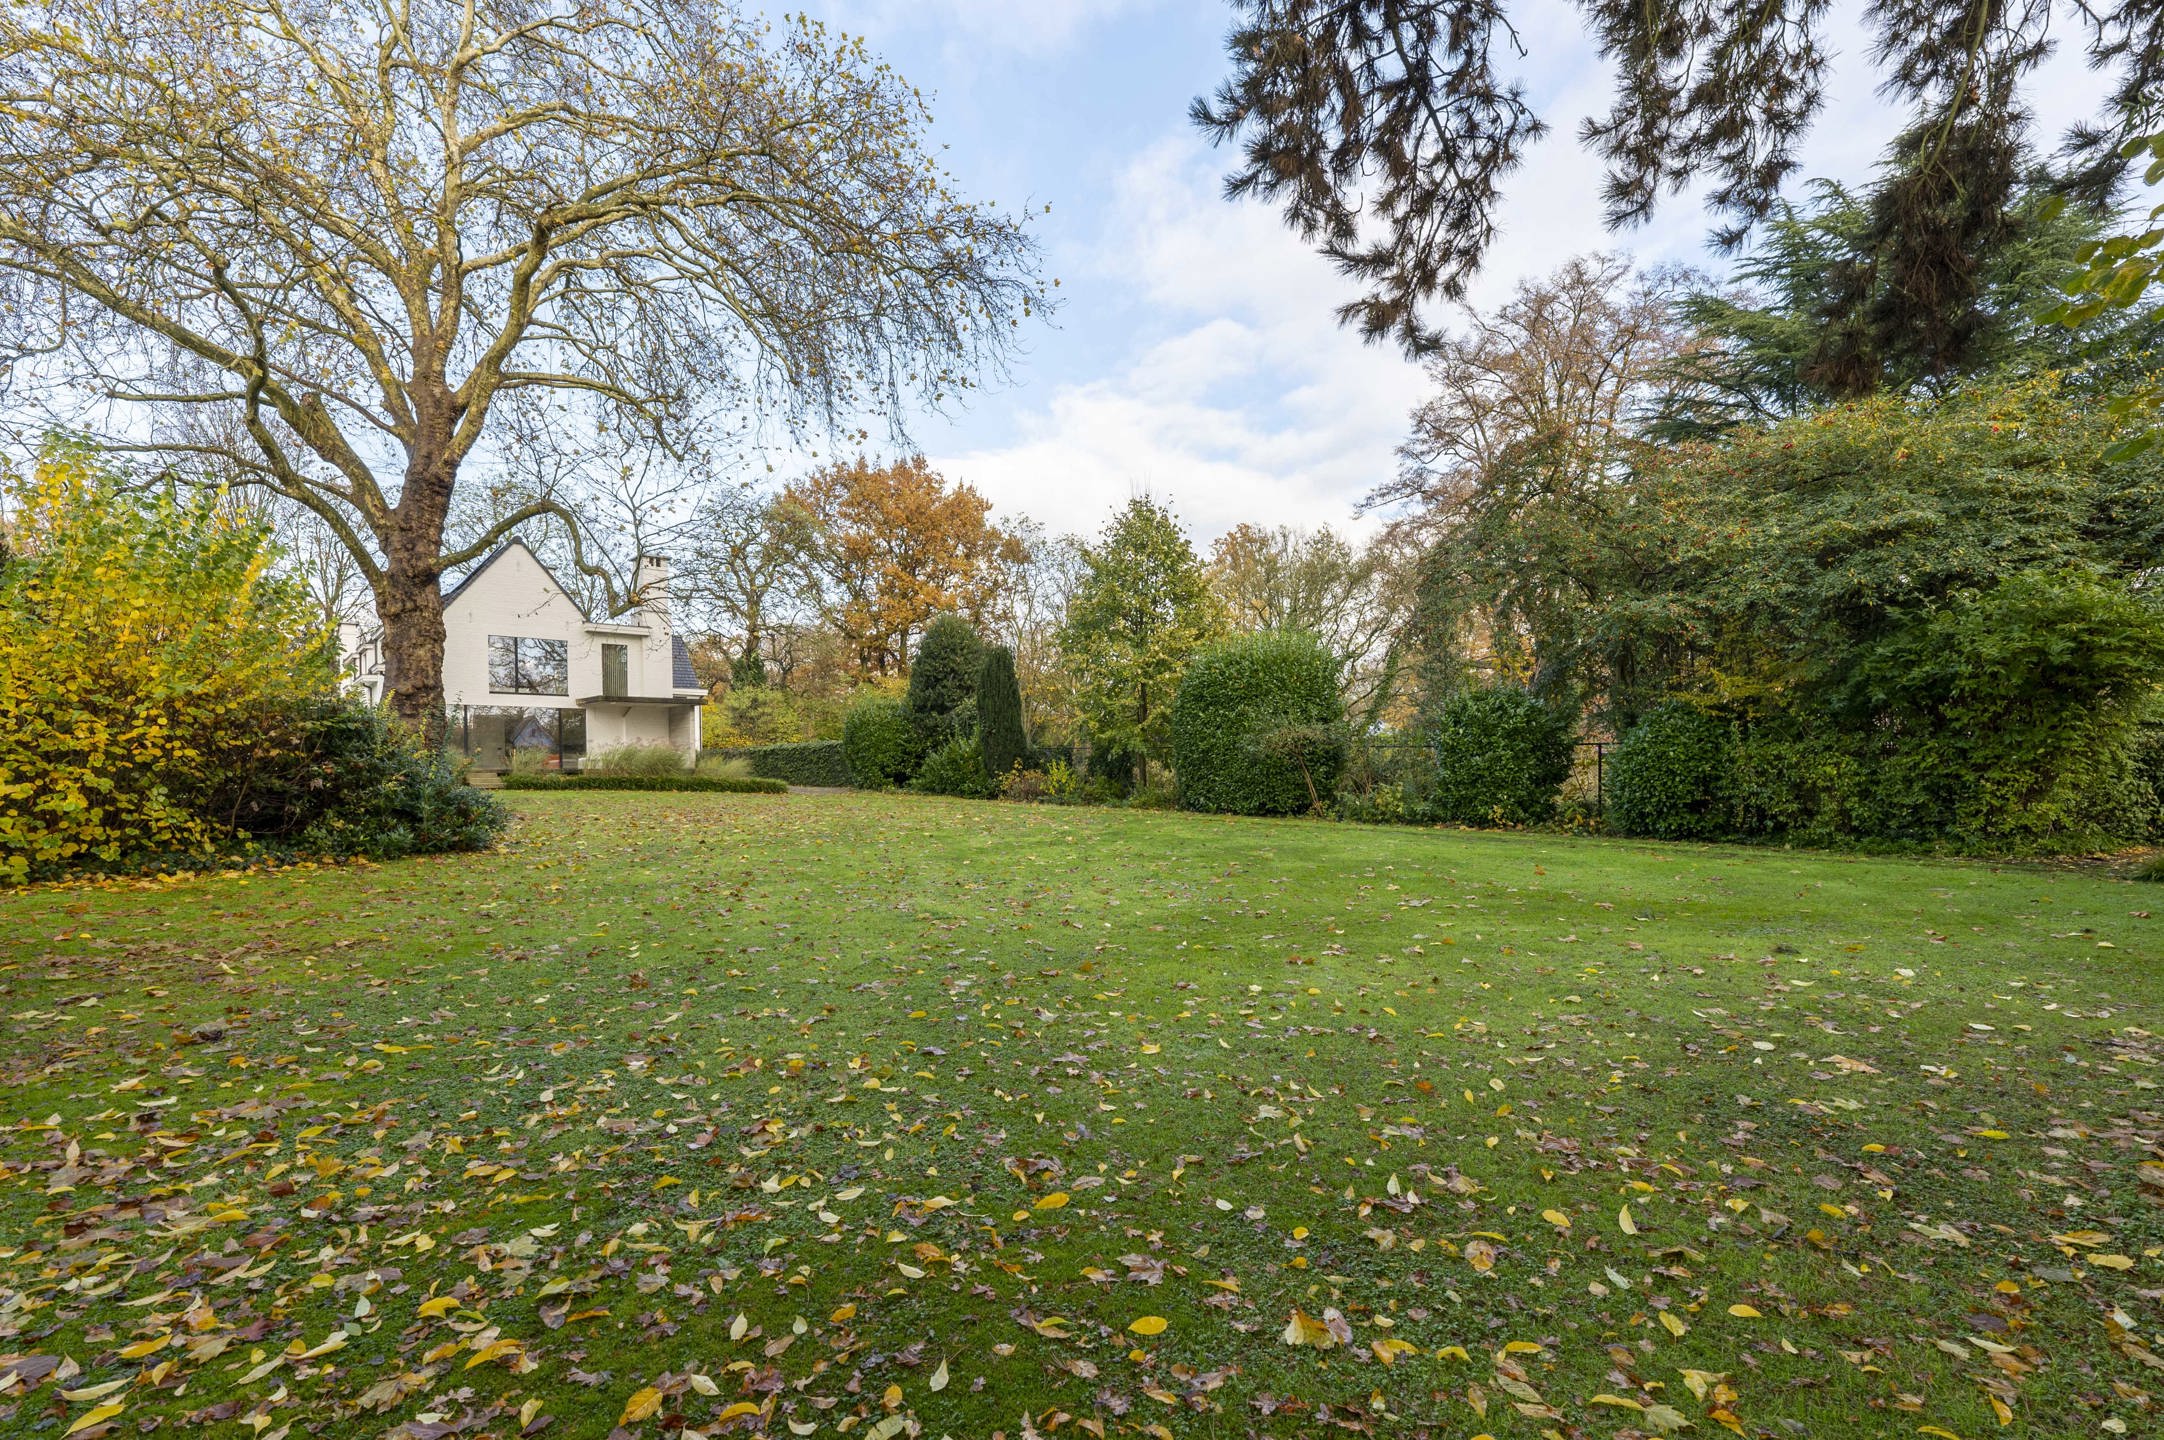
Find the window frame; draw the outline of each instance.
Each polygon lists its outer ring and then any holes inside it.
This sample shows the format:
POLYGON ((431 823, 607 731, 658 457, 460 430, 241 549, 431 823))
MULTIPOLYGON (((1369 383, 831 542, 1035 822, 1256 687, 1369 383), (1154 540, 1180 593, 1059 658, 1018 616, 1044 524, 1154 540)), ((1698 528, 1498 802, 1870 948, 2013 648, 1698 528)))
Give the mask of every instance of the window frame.
POLYGON ((561 639, 489 634, 487 638, 487 662, 489 686, 491 694, 507 694, 570 697, 569 641, 561 639), (508 659, 510 687, 500 683, 504 677, 500 664, 508 659), (541 688, 545 682, 552 682, 559 688, 541 688))

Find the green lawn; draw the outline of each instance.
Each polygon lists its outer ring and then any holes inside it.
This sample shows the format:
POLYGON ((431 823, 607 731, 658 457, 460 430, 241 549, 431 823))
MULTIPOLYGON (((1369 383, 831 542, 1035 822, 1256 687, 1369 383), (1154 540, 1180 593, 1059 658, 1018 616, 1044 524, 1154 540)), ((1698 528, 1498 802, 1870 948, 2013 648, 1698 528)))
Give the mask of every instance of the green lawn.
POLYGON ((2039 869, 876 797, 516 795, 523 822, 496 855, 0 895, 0 1057, 10 1098, 0 1153, 0 1434, 123 1434, 209 1421, 209 1436, 722 1434, 1304 1436, 1918 1435, 2158 1434, 2164 1387, 2164 959, 2150 888, 2039 869))

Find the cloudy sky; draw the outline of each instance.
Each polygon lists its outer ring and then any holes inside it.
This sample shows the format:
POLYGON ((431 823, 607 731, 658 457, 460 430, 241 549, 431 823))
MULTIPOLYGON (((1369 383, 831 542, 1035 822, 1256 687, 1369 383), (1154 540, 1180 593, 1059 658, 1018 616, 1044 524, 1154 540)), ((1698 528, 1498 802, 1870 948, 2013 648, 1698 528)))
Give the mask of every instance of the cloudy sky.
MULTIPOLYGON (((1349 525, 1360 497, 1393 469, 1393 451, 1424 385, 1417 366, 1337 330, 1332 312, 1350 290, 1263 205, 1226 203, 1217 188, 1229 156, 1214 152, 1184 118, 1189 102, 1221 81, 1229 8, 1219 0, 834 0, 811 11, 868 41, 933 100, 936 139, 967 194, 1045 213, 1032 221, 1065 304, 1053 323, 1032 330, 1009 382, 958 415, 913 418, 910 435, 943 472, 1060 531, 1091 534, 1138 489, 1170 502, 1203 542, 1239 522, 1349 525)), ((1694 195, 1669 201, 1651 226, 1618 235, 1600 226, 1598 166, 1575 144, 1577 120, 1605 108, 1611 84, 1568 3, 1518 0, 1512 10, 1531 52, 1521 73, 1551 132, 1509 184, 1499 241, 1472 298, 1486 304, 1580 252, 1625 249, 1643 260, 1720 265, 1702 249, 1707 223, 1694 195)), ((1835 91, 1806 151, 1804 175, 1865 178, 1901 119, 1876 99, 1853 4, 1837 4, 1835 91)), ((2076 55, 2060 56, 2045 73, 2036 108, 2046 134, 2085 112, 2094 91, 2076 55)))

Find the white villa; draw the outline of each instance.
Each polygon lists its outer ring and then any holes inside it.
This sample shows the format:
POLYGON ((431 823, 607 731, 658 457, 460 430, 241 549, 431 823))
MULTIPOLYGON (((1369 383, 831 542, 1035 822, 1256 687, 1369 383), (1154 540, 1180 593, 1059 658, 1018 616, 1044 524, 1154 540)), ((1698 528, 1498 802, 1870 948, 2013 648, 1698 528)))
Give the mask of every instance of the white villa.
MULTIPOLYGON (((668 598, 668 562, 660 556, 641 556, 634 584, 643 604, 618 621, 593 621, 524 543, 514 540, 492 553, 444 596, 445 643, 443 684, 450 723, 447 743, 471 757, 475 771, 505 771, 515 749, 540 749, 554 767, 575 771, 589 752, 629 744, 667 744, 695 758, 705 689, 697 682, 685 643, 672 627, 668 598)), ((350 624, 340 632, 347 672, 372 702, 384 692, 381 635, 350 624)))

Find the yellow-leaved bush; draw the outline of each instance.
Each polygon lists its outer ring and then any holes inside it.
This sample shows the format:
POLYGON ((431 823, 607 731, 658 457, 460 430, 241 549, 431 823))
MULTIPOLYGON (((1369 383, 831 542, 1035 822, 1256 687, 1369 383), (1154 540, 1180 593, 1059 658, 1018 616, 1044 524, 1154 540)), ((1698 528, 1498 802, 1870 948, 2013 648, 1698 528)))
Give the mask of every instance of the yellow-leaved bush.
POLYGON ((9 477, 0 571, 0 881, 169 856, 198 858, 224 853, 235 843, 234 826, 213 807, 257 759, 266 723, 336 689, 323 625, 294 585, 272 572, 273 550, 264 527, 218 495, 134 484, 85 447, 59 442, 47 447, 30 477, 9 477))

